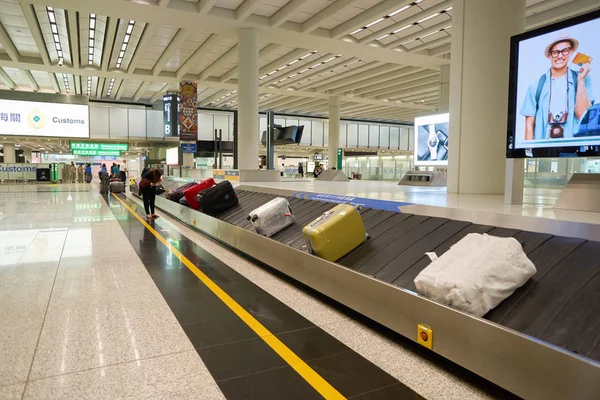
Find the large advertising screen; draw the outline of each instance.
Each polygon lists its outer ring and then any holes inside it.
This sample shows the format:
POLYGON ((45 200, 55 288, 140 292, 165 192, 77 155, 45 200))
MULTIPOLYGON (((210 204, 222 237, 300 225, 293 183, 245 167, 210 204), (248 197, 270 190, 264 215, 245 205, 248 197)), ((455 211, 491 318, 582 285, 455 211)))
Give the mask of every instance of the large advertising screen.
POLYGON ((445 166, 448 164, 449 126, 449 113, 416 118, 414 129, 415 134, 414 147, 414 165, 419 166, 445 166))
POLYGON ((89 138, 89 112, 88 105, 36 102, 9 100, 0 100, 0 134, 6 136, 10 135, 23 136, 77 138, 89 138))
POLYGON ((508 156, 518 156, 513 150, 521 150, 520 155, 559 155, 535 149, 553 149, 560 148, 562 153, 582 153, 594 150, 593 146, 600 146, 600 106, 597 102, 600 91, 600 77, 593 66, 600 61, 600 14, 595 13, 575 19, 567 21, 514 37, 512 41, 511 86, 509 121, 508 156))

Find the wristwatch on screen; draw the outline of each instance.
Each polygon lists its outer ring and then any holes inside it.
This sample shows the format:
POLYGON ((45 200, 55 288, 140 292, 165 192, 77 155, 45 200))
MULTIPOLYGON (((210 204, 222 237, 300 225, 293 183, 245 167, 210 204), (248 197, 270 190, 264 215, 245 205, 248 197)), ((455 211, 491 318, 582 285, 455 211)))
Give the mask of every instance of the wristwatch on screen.
POLYGON ((429 129, 429 134, 427 144, 429 148, 430 154, 430 158, 433 162, 437 160, 437 148, 438 150, 439 139, 435 130, 435 126, 430 124, 429 129))

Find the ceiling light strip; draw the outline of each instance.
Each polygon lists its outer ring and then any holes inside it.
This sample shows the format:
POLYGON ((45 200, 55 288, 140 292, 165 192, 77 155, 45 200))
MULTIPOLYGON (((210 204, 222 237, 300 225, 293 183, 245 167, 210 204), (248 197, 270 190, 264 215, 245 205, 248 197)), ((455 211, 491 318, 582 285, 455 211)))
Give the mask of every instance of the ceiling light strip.
POLYGON ((260 77, 259 76, 259 80, 262 80, 288 67, 317 53, 318 51, 319 50, 315 50, 311 52, 280 67, 260 77))
MULTIPOLYGON (((64 62, 64 56, 61 45, 60 41, 60 37, 58 31, 58 27, 56 21, 56 17, 55 12, 53 7, 46 7, 48 17, 52 33, 53 42, 54 42, 57 53, 58 61, 59 66, 62 66, 64 62)), ((67 87, 67 91, 69 90, 67 87)))
POLYGON ((116 68, 120 68, 122 64, 125 53, 131 38, 132 33, 135 25, 135 21, 130 19, 127 27, 125 36, 124 36, 119 55, 118 60, 117 58, 116 68))
MULTIPOLYGON (((367 29, 385 20, 393 17, 396 15, 401 13, 418 4, 424 0, 416 0, 410 4, 400 8, 390 13, 371 22, 362 27, 361 27, 350 33, 350 35, 354 35, 367 29)), ((379 39, 384 38, 383 36, 379 39)))
MULTIPOLYGON (((95 42, 96 17, 96 15, 94 14, 90 14, 89 17, 89 30, 88 53, 88 64, 93 65, 95 42)), ((91 90, 88 90, 88 96, 90 91, 91 90)), ((89 84, 89 79, 88 82, 89 84)))

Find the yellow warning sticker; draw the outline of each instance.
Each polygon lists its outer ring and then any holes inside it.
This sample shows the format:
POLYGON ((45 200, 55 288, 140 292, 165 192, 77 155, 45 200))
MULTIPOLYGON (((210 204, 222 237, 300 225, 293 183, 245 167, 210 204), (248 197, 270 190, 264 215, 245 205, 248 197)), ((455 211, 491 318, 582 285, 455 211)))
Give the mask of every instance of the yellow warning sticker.
POLYGON ((417 342, 423 346, 429 349, 432 349, 433 341, 433 331, 431 327, 425 324, 418 324, 418 329, 417 342))

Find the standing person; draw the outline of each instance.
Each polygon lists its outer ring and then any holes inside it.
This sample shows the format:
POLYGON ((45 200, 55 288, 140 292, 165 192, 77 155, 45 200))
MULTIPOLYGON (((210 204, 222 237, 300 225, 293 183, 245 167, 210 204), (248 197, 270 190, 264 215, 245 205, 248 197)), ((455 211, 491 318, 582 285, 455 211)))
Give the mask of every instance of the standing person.
POLYGON ((106 172, 107 174, 108 170, 107 172, 107 167, 105 163, 104 162, 101 166, 101 172, 106 172))
POLYGON ((91 183, 92 179, 92 168, 90 163, 86 163, 85 171, 86 181, 87 183, 91 183))
POLYGON ((116 163, 113 163, 111 170, 112 175, 114 176, 118 176, 119 172, 118 165, 117 167, 116 163))
POLYGON ((280 176, 283 177, 284 175, 285 168, 285 164, 283 163, 282 163, 280 172, 280 176))
POLYGON ((548 140, 562 138, 572 138, 575 130, 585 112, 594 102, 590 72, 591 68, 591 58, 579 64, 579 70, 569 69, 569 62, 579 46, 579 40, 568 37, 562 37, 551 42, 545 49, 545 55, 550 62, 550 67, 544 75, 537 79, 529 86, 521 111, 521 115, 525 116, 525 140, 548 140))
POLYGON ((139 185, 139 194, 142 195, 147 219, 157 219, 159 216, 155 214, 155 206, 156 188, 162 181, 162 172, 160 169, 152 168, 142 175, 139 185))
POLYGON ((301 161, 298 165, 298 172, 301 176, 302 178, 304 177, 304 173, 303 164, 301 161))
POLYGON ((69 168, 69 177, 71 182, 74 183, 75 183, 76 177, 76 168, 73 161, 71 164, 69 168))
POLYGON ((77 177, 78 183, 83 183, 84 170, 83 165, 84 164, 79 164, 77 168, 77 177))

